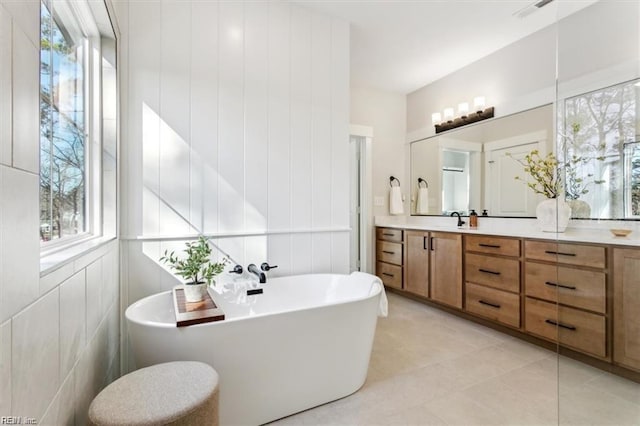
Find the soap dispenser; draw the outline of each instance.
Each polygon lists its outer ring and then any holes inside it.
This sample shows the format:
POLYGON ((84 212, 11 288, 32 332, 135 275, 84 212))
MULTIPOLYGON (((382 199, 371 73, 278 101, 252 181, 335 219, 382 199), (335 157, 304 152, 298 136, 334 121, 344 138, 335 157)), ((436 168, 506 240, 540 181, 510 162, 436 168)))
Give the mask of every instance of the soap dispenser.
POLYGON ((472 228, 476 228, 478 225, 478 215, 474 209, 472 209, 469 215, 469 226, 472 228))

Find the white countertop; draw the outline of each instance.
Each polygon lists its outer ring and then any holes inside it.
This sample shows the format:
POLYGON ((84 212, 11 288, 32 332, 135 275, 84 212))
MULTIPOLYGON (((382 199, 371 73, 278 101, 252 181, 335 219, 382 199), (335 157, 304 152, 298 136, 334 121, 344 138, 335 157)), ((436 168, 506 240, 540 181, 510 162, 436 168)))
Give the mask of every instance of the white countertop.
POLYGON ((598 221, 572 220, 564 233, 548 232, 543 232, 539 230, 536 219, 478 217, 478 228, 468 228, 468 217, 462 218, 466 223, 461 227, 456 226, 457 218, 453 217, 427 216, 375 216, 375 226, 403 229, 421 230, 514 237, 518 237, 559 241, 606 244, 624 246, 640 246, 640 222, 632 221, 598 221), (626 237, 616 237, 610 232, 610 228, 625 229, 631 229, 632 233, 626 237))

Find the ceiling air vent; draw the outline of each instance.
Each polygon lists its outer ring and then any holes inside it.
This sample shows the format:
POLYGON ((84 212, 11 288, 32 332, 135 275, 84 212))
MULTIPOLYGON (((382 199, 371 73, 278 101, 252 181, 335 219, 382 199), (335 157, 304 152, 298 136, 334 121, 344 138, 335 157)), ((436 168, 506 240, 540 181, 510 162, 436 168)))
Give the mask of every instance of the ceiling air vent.
POLYGON ((540 0, 526 6, 523 8, 515 12, 513 15, 514 16, 521 19, 531 14, 555 0, 540 0))

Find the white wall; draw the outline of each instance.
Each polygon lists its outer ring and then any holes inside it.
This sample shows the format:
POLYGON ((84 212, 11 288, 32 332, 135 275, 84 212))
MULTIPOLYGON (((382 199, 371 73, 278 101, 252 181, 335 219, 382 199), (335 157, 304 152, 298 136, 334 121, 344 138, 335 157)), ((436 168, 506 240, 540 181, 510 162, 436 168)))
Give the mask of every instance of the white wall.
POLYGON ((213 2, 168 0, 137 2, 116 5, 121 26, 124 75, 121 82, 123 107, 122 198, 123 275, 126 280, 126 304, 179 283, 157 263, 165 248, 183 248, 183 241, 165 241, 202 233, 219 237, 213 241, 243 266, 264 261, 279 265, 269 276, 316 272, 349 272, 349 170, 348 166, 349 56, 349 24, 285 2, 213 2))
POLYGON ((0 0, 0 416, 21 416, 34 418, 43 424, 84 424, 89 403, 101 388, 119 374, 118 246, 115 241, 66 263, 49 273, 40 275, 39 210, 39 34, 40 29, 39 0, 16 1, 0 0))
POLYGON ((518 41, 437 81, 407 95, 407 128, 411 141, 435 134, 430 118, 433 112, 442 112, 447 105, 456 108, 459 102, 471 102, 474 96, 485 95, 488 106, 495 106, 496 118, 545 104, 555 102, 557 97, 563 98, 635 78, 640 75, 640 3, 602 0, 570 16, 555 24, 518 41), (556 77, 558 85, 556 93, 556 77))
POLYGON ((404 210, 407 215, 410 207, 409 165, 408 146, 406 142, 406 96, 403 94, 363 88, 351 88, 351 99, 350 118, 351 124, 367 126, 373 128, 372 157, 372 181, 373 205, 371 210, 374 215, 389 215, 389 176, 398 177, 402 185, 402 190, 405 195, 404 210), (375 197, 381 197, 383 201, 383 206, 375 206, 375 197))

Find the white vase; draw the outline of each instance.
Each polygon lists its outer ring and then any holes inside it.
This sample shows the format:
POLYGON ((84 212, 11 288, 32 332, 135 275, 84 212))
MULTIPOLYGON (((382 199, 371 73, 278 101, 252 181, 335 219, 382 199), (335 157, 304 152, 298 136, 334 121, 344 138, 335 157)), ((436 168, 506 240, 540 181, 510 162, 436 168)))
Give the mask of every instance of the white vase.
POLYGON ((200 283, 198 284, 185 284, 184 289, 186 302, 198 302, 204 300, 205 295, 207 292, 207 287, 208 287, 207 283, 200 283))
POLYGON ((537 206, 536 211, 536 215, 540 229, 544 232, 564 232, 568 225, 571 215, 571 207, 561 198, 549 199, 540 202, 537 206))

